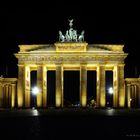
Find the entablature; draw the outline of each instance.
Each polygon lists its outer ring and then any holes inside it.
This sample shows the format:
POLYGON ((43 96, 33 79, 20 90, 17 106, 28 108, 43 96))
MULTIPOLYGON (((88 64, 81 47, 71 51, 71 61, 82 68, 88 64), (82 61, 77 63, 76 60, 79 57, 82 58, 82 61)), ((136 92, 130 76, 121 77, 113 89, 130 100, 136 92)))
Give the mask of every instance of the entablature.
POLYGON ((24 64, 29 63, 33 64, 36 63, 59 63, 57 62, 62 63, 106 63, 104 64, 111 63, 124 63, 124 60, 126 56, 109 56, 111 57, 107 56, 64 56, 50 55, 48 56, 22 56, 18 58, 18 62, 21 63, 26 63, 24 64))

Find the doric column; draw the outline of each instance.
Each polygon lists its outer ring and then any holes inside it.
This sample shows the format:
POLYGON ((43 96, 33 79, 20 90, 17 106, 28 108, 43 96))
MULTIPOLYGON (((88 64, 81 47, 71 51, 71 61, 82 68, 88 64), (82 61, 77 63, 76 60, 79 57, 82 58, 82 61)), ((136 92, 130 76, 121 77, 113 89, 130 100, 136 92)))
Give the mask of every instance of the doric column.
POLYGON ((22 107, 23 107, 24 98, 25 88, 25 84, 24 71, 24 66, 20 65, 18 67, 18 83, 17 96, 17 104, 19 108, 22 107))
POLYGON ((3 99, 4 101, 3 94, 3 86, 4 85, 0 84, 0 108, 3 107, 3 99))
POLYGON ((134 95, 134 85, 131 85, 131 96, 130 94, 131 98, 131 105, 130 105, 133 109, 135 107, 135 103, 134 98, 135 100, 134 95))
POLYGON ((46 107, 47 105, 47 70, 45 66, 43 66, 43 73, 42 71, 43 75, 42 73, 43 85, 43 107, 46 107))
POLYGON ((106 99, 105 92, 105 66, 103 65, 99 65, 97 68, 97 83, 96 81, 97 89, 97 94, 96 92, 97 96, 96 94, 97 100, 96 98, 97 102, 97 107, 105 107, 106 103, 105 104, 106 99))
POLYGON ((9 86, 7 85, 5 86, 6 90, 5 88, 6 101, 5 106, 8 107, 9 107, 9 86))
POLYGON ((2 89, 3 87, 3 107, 6 107, 6 93, 5 95, 6 91, 6 85, 4 83, 2 89))
POLYGON ((11 105, 12 99, 11 101, 12 97, 12 85, 10 83, 8 86, 8 107, 12 107, 11 105))
POLYGON ((87 103, 87 72, 86 65, 81 65, 80 74, 80 104, 82 107, 86 107, 87 103))
POLYGON ((130 84, 127 84, 127 93, 126 91, 127 97, 127 107, 130 108, 131 106, 130 101, 131 103, 131 93, 130 84))
POLYGON ((118 97, 118 81, 119 83, 118 78, 118 66, 114 66, 113 73, 113 90, 114 88, 113 95, 113 107, 118 107, 118 102, 119 104, 118 97))
POLYGON ((14 108, 15 106, 16 93, 16 84, 13 84, 11 85, 12 87, 11 100, 11 107, 14 108))
POLYGON ((61 65, 56 65, 56 107, 61 107, 62 105, 62 92, 63 94, 62 87, 62 70, 61 65))
POLYGON ((25 107, 28 108, 30 107, 30 67, 29 66, 25 66, 25 107))
POLYGON ((43 99, 42 101, 43 97, 42 99, 43 95, 43 69, 42 65, 38 65, 37 68, 37 86, 39 90, 39 93, 37 95, 37 107, 42 107, 42 103, 43 99))
POLYGON ((61 66, 61 82, 62 90, 62 94, 61 98, 62 108, 64 105, 64 86, 63 88, 64 83, 63 85, 64 79, 64 75, 63 66, 61 66))
MULTIPOLYGON (((139 81, 138 80, 137 90, 138 102, 138 107, 140 107, 140 93, 139 95, 140 91, 140 81, 139 81)), ((139 79, 140 80, 140 77, 139 79)))
POLYGON ((122 64, 118 66, 118 89, 119 103, 119 107, 125 107, 125 93, 124 80, 124 64, 122 64))
POLYGON ((134 96, 135 100, 134 98, 135 103, 135 107, 137 107, 138 103, 137 105, 137 85, 134 85, 134 96))

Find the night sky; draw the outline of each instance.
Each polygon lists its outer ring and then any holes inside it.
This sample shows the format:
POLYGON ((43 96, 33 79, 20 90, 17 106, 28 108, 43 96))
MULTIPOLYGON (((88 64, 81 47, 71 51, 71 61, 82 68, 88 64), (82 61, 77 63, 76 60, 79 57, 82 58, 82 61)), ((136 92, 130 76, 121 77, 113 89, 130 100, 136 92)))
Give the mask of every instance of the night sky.
POLYGON ((126 63, 125 70, 125 77, 137 77, 140 75, 140 71, 139 58, 140 58, 139 51, 140 44, 139 39, 140 28, 139 15, 140 11, 137 3, 133 4, 134 3, 101 3, 103 2, 95 3, 81 3, 83 2, 76 3, 72 1, 65 2, 54 2, 40 5, 36 6, 32 5, 28 6, 19 5, 12 7, 4 7, 0 9, 0 75, 3 75, 5 77, 17 77, 17 61, 13 54, 18 52, 18 44, 46 44, 55 43, 58 39, 58 31, 61 30, 65 32, 68 28, 69 30, 68 19, 74 18, 74 24, 73 28, 77 30, 79 34, 83 30, 85 30, 85 41, 89 43, 96 44, 124 44, 125 46, 124 51, 129 54, 125 62, 126 63))

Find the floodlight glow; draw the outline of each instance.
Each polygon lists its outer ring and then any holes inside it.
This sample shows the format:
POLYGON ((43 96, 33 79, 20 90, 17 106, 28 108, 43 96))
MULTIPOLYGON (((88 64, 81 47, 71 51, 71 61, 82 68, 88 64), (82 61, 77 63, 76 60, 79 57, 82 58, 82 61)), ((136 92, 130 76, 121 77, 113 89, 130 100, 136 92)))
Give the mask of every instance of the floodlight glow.
POLYGON ((112 95, 113 93, 113 88, 111 86, 108 90, 108 93, 112 95))
POLYGON ((32 93, 35 95, 36 95, 40 92, 39 91, 38 87, 35 87, 32 89, 32 93))

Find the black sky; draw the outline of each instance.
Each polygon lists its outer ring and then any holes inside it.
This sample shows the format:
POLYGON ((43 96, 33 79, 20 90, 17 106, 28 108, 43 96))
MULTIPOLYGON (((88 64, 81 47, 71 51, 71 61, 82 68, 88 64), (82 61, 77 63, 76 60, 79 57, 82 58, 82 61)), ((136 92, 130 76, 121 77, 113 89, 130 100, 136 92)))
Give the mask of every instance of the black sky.
POLYGON ((104 44, 102 43, 113 44, 124 44, 125 46, 124 51, 129 54, 126 60, 125 73, 125 77, 135 77, 140 75, 140 67, 139 63, 140 55, 139 57, 140 38, 139 40, 140 24, 139 20, 140 14, 140 10, 137 3, 114 3, 116 2, 109 3, 105 3, 100 2, 96 3, 82 2, 77 3, 72 1, 67 1, 63 2, 53 2, 36 6, 27 6, 19 5, 12 7, 2 7, 0 10, 0 74, 6 76, 6 64, 8 68, 7 77, 17 77, 17 61, 13 54, 18 52, 18 44, 45 44, 55 43, 58 39, 58 31, 60 30, 64 31, 68 29, 68 19, 73 18, 74 20, 74 28, 81 32, 81 30, 85 30, 85 40, 89 43, 97 43, 104 44), (135 72, 135 68, 137 68, 137 72, 135 72))

